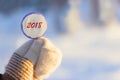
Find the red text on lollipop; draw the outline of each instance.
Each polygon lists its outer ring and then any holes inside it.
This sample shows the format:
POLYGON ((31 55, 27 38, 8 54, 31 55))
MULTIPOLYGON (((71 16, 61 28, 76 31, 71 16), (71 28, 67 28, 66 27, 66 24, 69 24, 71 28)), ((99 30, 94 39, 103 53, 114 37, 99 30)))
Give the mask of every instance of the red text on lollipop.
POLYGON ((47 27, 47 23, 45 17, 42 15, 38 13, 31 13, 27 15, 23 18, 21 26, 22 28, 23 33, 28 37, 34 39, 41 37, 46 31, 47 27))

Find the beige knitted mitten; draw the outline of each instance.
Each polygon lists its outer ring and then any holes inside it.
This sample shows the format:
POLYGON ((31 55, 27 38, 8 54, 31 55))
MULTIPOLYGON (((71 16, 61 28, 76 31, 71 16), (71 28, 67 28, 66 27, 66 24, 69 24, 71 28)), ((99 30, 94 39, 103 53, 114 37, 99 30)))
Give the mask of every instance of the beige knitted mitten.
POLYGON ((31 40, 27 42, 18 49, 15 52, 11 58, 6 68, 5 74, 3 76, 4 80, 42 80, 48 77, 51 73, 55 71, 58 66, 60 65, 62 57, 61 51, 57 48, 56 47, 56 46, 51 43, 51 41, 46 38, 42 38, 35 40, 31 40))
POLYGON ((23 56, 28 59, 33 63, 34 67, 34 80, 42 80, 46 78, 52 73, 53 73, 60 64, 61 63, 62 55, 61 51, 54 45, 53 46, 53 42, 52 44, 51 41, 46 38, 42 38, 44 37, 41 38, 36 40, 35 39, 31 46, 27 52, 27 53, 23 56))
POLYGON ((20 52, 20 54, 14 53, 9 61, 8 65, 6 67, 5 73, 3 75, 3 79, 6 80, 33 80, 33 70, 34 66, 31 61, 24 57, 22 56, 24 56, 31 45, 33 41, 28 41, 28 42, 24 44, 21 48, 18 49, 18 52, 20 52), (22 51, 19 51, 20 50, 22 51))

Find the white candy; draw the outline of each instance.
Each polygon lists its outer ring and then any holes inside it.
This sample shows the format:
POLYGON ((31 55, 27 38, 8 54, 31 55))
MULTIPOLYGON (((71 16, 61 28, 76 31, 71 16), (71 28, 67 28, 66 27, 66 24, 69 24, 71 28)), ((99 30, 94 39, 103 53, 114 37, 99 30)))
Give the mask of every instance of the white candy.
POLYGON ((47 28, 47 23, 44 17, 45 16, 40 15, 42 14, 36 13, 31 13, 27 15, 23 18, 21 26, 22 26, 22 30, 25 35, 30 38, 35 39, 41 37, 45 32, 47 28))

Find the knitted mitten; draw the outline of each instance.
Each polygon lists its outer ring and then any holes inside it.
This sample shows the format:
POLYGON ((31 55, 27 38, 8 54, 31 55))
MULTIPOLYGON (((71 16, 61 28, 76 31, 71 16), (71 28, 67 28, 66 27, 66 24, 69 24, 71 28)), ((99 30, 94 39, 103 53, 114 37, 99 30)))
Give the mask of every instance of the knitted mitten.
POLYGON ((42 38, 35 40, 31 40, 26 43, 18 49, 15 52, 11 58, 6 68, 5 74, 3 76, 4 79, 7 80, 42 80, 46 78, 60 65, 62 57, 61 51, 52 44, 51 41, 46 38, 42 38))
POLYGON ((62 57, 61 51, 57 48, 56 48, 55 44, 54 46, 52 42, 51 44, 51 41, 46 38, 42 38, 44 37, 41 38, 33 41, 33 42, 26 54, 23 56, 28 59, 33 63, 34 67, 34 71, 33 80, 42 80, 48 77, 51 73, 55 71, 58 66, 60 65, 62 57))
POLYGON ((18 53, 19 52, 21 53, 20 54, 14 53, 9 62, 7 66, 6 67, 5 73, 3 75, 3 80, 32 80, 33 78, 33 65, 31 61, 24 57, 23 58, 23 54, 24 56, 31 45, 32 41, 29 41, 26 43, 20 48, 19 47, 18 53), (19 50, 21 49, 21 51, 19 51, 19 50))

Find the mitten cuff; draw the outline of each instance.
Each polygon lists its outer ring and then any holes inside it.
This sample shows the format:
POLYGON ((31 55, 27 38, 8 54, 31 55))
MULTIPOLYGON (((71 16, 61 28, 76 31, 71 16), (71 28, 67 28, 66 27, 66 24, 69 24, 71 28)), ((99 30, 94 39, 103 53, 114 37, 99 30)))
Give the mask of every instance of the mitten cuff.
POLYGON ((33 66, 32 62, 31 62, 27 59, 23 57, 18 54, 15 53, 15 55, 14 53, 10 60, 6 68, 6 70, 3 76, 4 79, 7 80, 32 80, 33 78, 33 66))

